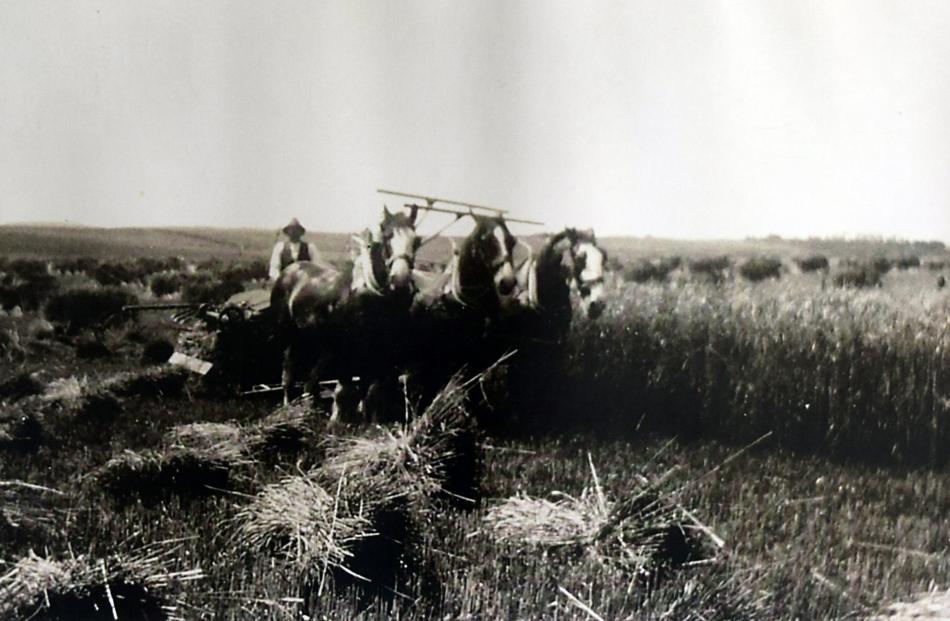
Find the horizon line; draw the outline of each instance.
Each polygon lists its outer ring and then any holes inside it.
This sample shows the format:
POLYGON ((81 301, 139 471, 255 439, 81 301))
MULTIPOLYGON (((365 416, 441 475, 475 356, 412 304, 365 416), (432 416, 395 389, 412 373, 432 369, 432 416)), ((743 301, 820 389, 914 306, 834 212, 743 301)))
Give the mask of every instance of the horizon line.
MULTIPOLYGON (((742 237, 683 237, 645 234, 612 234, 596 235, 601 239, 637 239, 686 242, 707 242, 798 241, 804 242, 815 241, 871 242, 928 244, 939 243, 950 247, 950 240, 897 237, 876 233, 866 233, 799 236, 786 236, 774 233, 759 236, 749 235, 742 237)), ((41 222, 20 222, 0 223, 0 228, 13 228, 97 230, 121 231, 126 230, 217 230, 235 231, 279 232, 280 228, 273 229, 262 226, 192 225, 134 225, 112 226, 93 225, 71 222, 39 221, 41 222)), ((314 229, 307 229, 308 234, 335 235, 351 235, 353 231, 334 231, 314 229)), ((529 237, 547 235, 551 231, 540 231, 520 236, 529 237)))

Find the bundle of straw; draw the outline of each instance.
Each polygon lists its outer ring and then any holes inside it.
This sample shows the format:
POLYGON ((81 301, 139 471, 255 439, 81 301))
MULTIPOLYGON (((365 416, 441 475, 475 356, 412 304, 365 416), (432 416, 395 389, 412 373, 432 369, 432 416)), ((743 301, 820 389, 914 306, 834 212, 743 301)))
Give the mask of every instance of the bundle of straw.
POLYGON ((164 365, 150 368, 143 371, 132 371, 117 374, 103 381, 101 387, 120 397, 148 397, 152 398, 173 397, 180 395, 188 377, 188 371, 180 367, 164 365))
POLYGON ((315 434, 311 426, 313 400, 310 396, 297 400, 290 404, 279 408, 260 421, 244 430, 244 436, 250 452, 261 457, 266 457, 278 452, 288 453, 301 450, 315 434))
POLYGON ((235 464, 245 461, 247 446, 244 436, 244 430, 237 425, 228 423, 193 423, 174 426, 166 434, 165 439, 168 446, 177 449, 183 449, 197 453, 203 454, 216 461, 235 464))
POLYGON ((347 560, 352 556, 351 546, 359 540, 373 535, 369 520, 363 516, 349 513, 345 504, 340 501, 339 494, 332 496, 320 486, 314 472, 289 477, 267 486, 245 507, 238 512, 234 519, 236 523, 235 540, 250 554, 270 554, 279 556, 296 568, 309 571, 328 566, 343 569, 347 560))
POLYGON ((510 498, 487 511, 484 521, 497 542, 547 548, 560 548, 587 555, 604 564, 615 565, 636 576, 655 576, 663 569, 677 566, 700 557, 700 540, 693 535, 698 530, 709 536, 717 548, 723 543, 676 502, 664 499, 656 485, 641 479, 642 488, 628 498, 618 502, 607 499, 591 462, 593 485, 576 498, 559 492, 553 494, 554 500, 537 499, 522 495, 510 498))
POLYGON ((36 449, 42 441, 44 429, 39 413, 19 403, 0 411, 0 449, 11 448, 30 450, 36 449))
POLYGON ((194 423, 175 426, 165 434, 165 446, 170 450, 187 449, 230 464, 234 466, 252 463, 253 457, 268 458, 278 453, 287 453, 302 449, 313 435, 308 419, 310 415, 301 408, 283 407, 256 423, 248 425, 230 423, 194 423))
POLYGON ((122 403, 115 394, 100 385, 91 384, 86 378, 81 379, 71 377, 55 380, 49 384, 42 395, 24 402, 30 409, 36 412, 53 437, 86 442, 105 441, 109 439, 108 431, 112 428, 112 424, 123 411, 122 403))
POLYGON ((525 544, 552 548, 566 546, 586 545, 594 540, 601 526, 606 522, 610 510, 589 487, 577 498, 557 492, 552 494, 556 499, 550 500, 520 495, 510 498, 489 510, 485 518, 497 541, 512 544, 525 544))
POLYGON ((170 560, 171 553, 151 553, 147 551, 134 556, 94 560, 84 556, 63 560, 44 558, 32 553, 14 563, 0 578, 0 618, 9 619, 53 620, 76 619, 178 619, 176 612, 181 603, 180 592, 183 584, 203 578, 202 570, 168 571, 165 564, 170 560))
POLYGON ((49 402, 70 404, 77 403, 89 389, 89 383, 87 378, 80 379, 74 376, 59 378, 51 381, 43 392, 41 398, 44 402, 49 402))
POLYGON ((17 480, 9 481, 0 481, 0 536, 11 534, 19 541, 24 541, 30 534, 45 535, 51 532, 55 526, 52 511, 48 501, 51 496, 62 496, 61 491, 17 480))
POLYGON ((126 450, 112 458, 93 472, 87 480, 93 484, 90 488, 97 488, 122 501, 135 499, 154 500, 172 495, 185 496, 202 496, 228 486, 232 468, 244 462, 232 453, 216 453, 185 447, 172 447, 157 451, 153 450, 141 452, 126 450))
POLYGON ((42 393, 44 389, 44 385, 41 381, 38 373, 19 372, 0 381, 0 404, 9 403, 13 403, 21 399, 42 393))
POLYGON ((401 505, 424 511, 433 497, 445 489, 453 466, 461 462, 459 450, 465 435, 473 432, 473 422, 465 407, 467 385, 457 377, 452 379, 420 416, 405 425, 401 425, 392 430, 382 429, 372 438, 331 436, 326 443, 326 458, 320 469, 320 476, 332 487, 342 481, 346 482, 344 495, 370 507, 387 506, 398 499, 401 505))

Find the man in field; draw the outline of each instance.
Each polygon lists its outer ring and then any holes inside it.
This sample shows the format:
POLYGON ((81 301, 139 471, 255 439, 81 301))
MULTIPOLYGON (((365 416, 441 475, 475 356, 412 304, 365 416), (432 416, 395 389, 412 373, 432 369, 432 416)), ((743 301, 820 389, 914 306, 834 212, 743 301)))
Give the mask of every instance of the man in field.
POLYGON ((275 244, 270 261, 269 276, 272 281, 276 281, 283 269, 292 263, 299 261, 309 261, 320 264, 324 263, 315 245, 301 239, 306 231, 297 219, 293 218, 282 230, 287 240, 280 240, 275 244))

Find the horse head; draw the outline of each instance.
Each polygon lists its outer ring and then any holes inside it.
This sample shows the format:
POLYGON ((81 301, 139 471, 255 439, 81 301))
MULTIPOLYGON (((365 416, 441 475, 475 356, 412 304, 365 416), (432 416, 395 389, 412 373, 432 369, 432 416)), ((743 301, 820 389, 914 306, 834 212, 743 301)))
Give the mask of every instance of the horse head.
POLYGON ((385 251, 385 260, 388 267, 388 286, 390 290, 400 292, 408 291, 412 285, 412 277, 415 255, 421 244, 421 238, 416 234, 415 225, 417 211, 414 208, 409 216, 403 213, 390 213, 388 208, 384 207, 383 215, 377 233, 385 251))
POLYGON ((512 261, 513 251, 516 241, 509 231, 503 217, 474 216, 476 227, 463 243, 460 252, 460 274, 464 279, 466 270, 484 275, 486 280, 490 279, 490 285, 499 298, 510 296, 517 285, 516 276, 512 261))
POLYGON ((571 252, 573 260, 573 279, 584 303, 587 316, 591 319, 597 319, 602 313, 606 305, 604 276, 607 259, 606 251, 597 245, 593 230, 581 231, 569 229, 569 237, 571 241, 571 252))

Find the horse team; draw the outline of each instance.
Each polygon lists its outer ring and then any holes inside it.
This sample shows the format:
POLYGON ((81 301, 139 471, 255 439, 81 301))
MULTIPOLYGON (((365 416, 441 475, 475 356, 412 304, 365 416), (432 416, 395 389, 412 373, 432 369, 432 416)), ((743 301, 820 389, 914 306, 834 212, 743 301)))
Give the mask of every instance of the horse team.
POLYGON ((506 351, 537 343, 558 344, 569 329, 573 312, 572 289, 576 291, 586 316, 594 320, 604 309, 604 272, 607 254, 597 244, 593 233, 567 229, 549 238, 540 250, 515 268, 514 250, 517 243, 501 216, 470 215, 476 223, 471 233, 455 247, 450 262, 440 274, 415 269, 415 256, 423 242, 415 229, 417 211, 390 213, 386 208, 376 228, 354 238, 353 261, 343 270, 302 260, 285 268, 273 286, 270 303, 277 320, 277 336, 284 351, 282 384, 287 403, 297 381, 307 374, 317 378, 337 377, 331 420, 346 422, 361 417, 383 422, 400 417, 403 411, 399 378, 411 377, 421 399, 430 398, 445 379, 463 368, 484 368, 506 351), (357 375, 366 390, 361 396, 351 379, 357 375))

